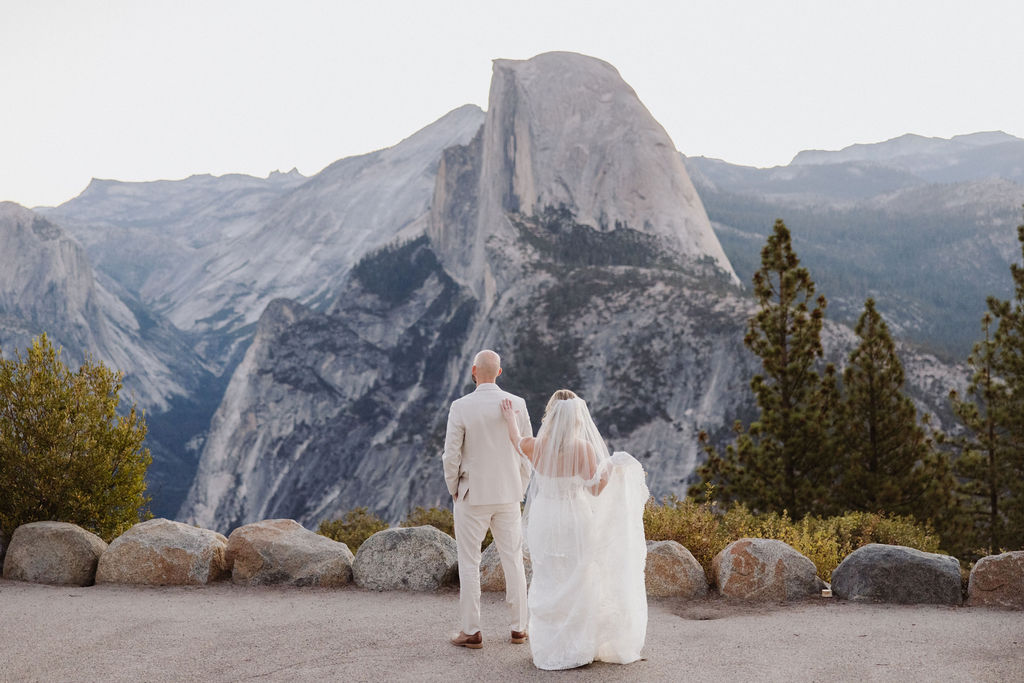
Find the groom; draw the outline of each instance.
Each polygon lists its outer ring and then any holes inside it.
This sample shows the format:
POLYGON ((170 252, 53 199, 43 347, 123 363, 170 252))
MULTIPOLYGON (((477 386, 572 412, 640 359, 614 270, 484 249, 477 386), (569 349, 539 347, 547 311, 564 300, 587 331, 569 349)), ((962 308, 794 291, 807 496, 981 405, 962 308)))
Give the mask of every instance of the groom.
POLYGON ((527 604, 527 587, 524 568, 520 504, 529 478, 529 464, 519 456, 509 437, 500 406, 502 399, 510 399, 517 410, 519 432, 528 435, 532 432, 524 400, 500 389, 495 382, 502 371, 498 354, 490 350, 482 350, 474 358, 472 375, 477 387, 475 391, 453 402, 450 409, 442 459, 447 487, 453 498, 454 524, 459 564, 461 633, 451 641, 455 645, 475 649, 482 649, 482 635, 480 631, 480 577, 481 545, 490 527, 505 575, 507 603, 511 613, 511 643, 526 642, 527 604))

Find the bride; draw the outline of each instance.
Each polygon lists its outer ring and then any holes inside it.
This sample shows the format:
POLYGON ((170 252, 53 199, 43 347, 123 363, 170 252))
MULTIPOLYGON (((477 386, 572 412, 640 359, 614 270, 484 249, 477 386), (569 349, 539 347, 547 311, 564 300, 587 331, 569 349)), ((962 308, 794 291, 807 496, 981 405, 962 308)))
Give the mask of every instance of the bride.
POLYGON ((535 667, 552 670, 578 667, 596 660, 623 664, 639 660, 646 633, 647 607, 644 577, 646 553, 642 516, 648 493, 641 464, 623 451, 610 456, 584 401, 569 390, 558 390, 549 400, 537 437, 520 437, 511 401, 503 401, 502 408, 511 440, 534 467, 524 520, 533 573, 528 599, 530 643, 535 667))

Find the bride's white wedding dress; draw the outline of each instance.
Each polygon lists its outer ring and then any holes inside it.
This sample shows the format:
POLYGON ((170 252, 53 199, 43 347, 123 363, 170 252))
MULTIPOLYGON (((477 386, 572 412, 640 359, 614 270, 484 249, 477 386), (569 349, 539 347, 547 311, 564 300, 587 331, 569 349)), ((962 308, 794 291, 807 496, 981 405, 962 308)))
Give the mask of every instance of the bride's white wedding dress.
POLYGON ((627 663, 640 659, 646 633, 647 607, 644 579, 646 552, 642 515, 648 495, 643 468, 631 455, 619 451, 610 457, 581 399, 564 400, 535 440, 534 467, 525 519, 526 539, 534 572, 528 594, 530 642, 535 665, 542 669, 568 669, 596 661, 627 663))

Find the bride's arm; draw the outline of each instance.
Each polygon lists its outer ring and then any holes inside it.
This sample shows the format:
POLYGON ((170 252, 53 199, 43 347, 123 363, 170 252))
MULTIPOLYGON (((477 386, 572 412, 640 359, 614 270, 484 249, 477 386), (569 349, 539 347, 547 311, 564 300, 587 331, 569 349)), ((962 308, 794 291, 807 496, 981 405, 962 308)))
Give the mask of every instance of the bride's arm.
MULTIPOLYGON (((592 479, 597 473, 599 466, 596 454, 593 447, 589 444, 585 444, 585 457, 587 461, 587 466, 589 470, 589 475, 588 479, 592 479)), ((590 492, 595 496, 600 495, 607 485, 609 480, 610 470, 609 463, 606 463, 598 482, 589 488, 590 492)))
POLYGON ((532 435, 522 436, 519 430, 511 400, 505 398, 501 403, 502 414, 505 420, 508 431, 509 437, 515 447, 533 463, 533 455, 535 438, 532 435))

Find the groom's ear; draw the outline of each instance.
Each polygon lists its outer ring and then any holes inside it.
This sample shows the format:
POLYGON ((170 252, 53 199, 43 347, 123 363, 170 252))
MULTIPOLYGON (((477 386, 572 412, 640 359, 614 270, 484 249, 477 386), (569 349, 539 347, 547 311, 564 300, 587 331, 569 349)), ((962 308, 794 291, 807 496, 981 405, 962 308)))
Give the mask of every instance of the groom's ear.
POLYGON ((503 369, 499 367, 496 377, 500 376, 502 373, 503 369))

